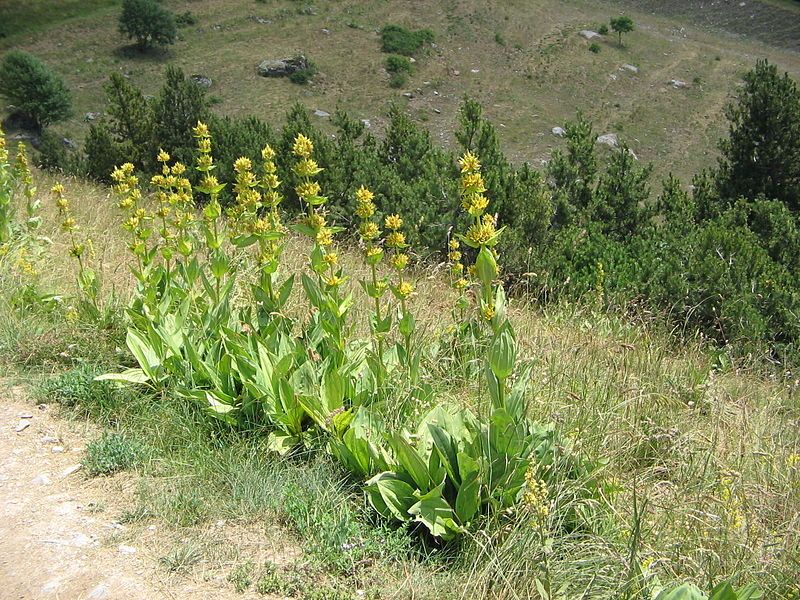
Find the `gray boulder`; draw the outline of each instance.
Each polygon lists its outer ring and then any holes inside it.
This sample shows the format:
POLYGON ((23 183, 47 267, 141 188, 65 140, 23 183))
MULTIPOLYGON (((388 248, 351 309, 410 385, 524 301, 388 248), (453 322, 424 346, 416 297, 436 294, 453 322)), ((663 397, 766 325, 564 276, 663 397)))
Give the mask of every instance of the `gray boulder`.
POLYGON ((595 38, 602 37, 601 34, 598 33, 594 31, 588 30, 581 30, 579 33, 580 36, 586 38, 584 39, 590 40, 595 38))
POLYGON ((319 109, 314 110, 314 115, 321 118, 326 118, 331 116, 329 112, 319 109))
POLYGON ((562 127, 558 126, 554 127, 553 127, 551 131, 554 136, 563 138, 566 134, 566 130, 562 127))
POLYGON ((195 84, 202 88, 206 89, 210 88, 212 84, 212 80, 208 77, 203 75, 192 75, 190 78, 195 84))
POLYGON ((260 63, 258 67, 258 71, 261 76, 268 77, 282 77, 290 75, 295 72, 308 68, 308 61, 305 56, 299 55, 291 58, 265 60, 260 63))
POLYGON ((618 146, 618 138, 617 134, 611 133, 607 133, 609 134, 604 134, 597 137, 596 142, 599 144, 606 145, 613 148, 618 146))
POLYGON ((639 68, 633 65, 629 64, 624 64, 621 68, 635 74, 639 73, 639 68))

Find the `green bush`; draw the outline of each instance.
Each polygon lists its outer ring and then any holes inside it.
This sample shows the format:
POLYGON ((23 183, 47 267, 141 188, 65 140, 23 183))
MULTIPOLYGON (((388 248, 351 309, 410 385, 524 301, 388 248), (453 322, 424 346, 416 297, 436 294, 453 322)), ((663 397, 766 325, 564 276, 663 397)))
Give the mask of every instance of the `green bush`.
POLYGON ((601 35, 607 35, 609 31, 608 25, 604 24, 601 24, 598 29, 598 33, 601 35))
POLYGON ((127 435, 119 433, 105 433, 98 439, 90 443, 87 447, 84 465, 90 476, 109 475, 121 471, 130 469, 142 463, 147 455, 145 447, 137 440, 127 435))
POLYGON ((596 54, 600 53, 601 49, 601 47, 596 43, 591 43, 588 48, 591 52, 596 54))
POLYGON ((389 79, 389 83, 390 87, 397 89, 404 87, 408 82, 408 74, 404 72, 397 72, 391 74, 389 79))
POLYGON ((318 69, 314 63, 308 60, 306 68, 296 70, 289 75, 289 80, 293 83, 301 85, 304 85, 311 81, 318 71, 318 69))
POLYGON ((434 39, 434 33, 429 29, 425 29, 413 31, 398 25, 389 24, 384 26, 381 30, 381 35, 382 51, 387 53, 398 54, 406 56, 413 56, 420 50, 425 43, 432 43, 434 39))
POLYGON ((387 72, 394 74, 399 73, 403 73, 410 74, 412 71, 412 64, 408 57, 393 54, 386 57, 384 61, 384 65, 387 72))
POLYGON ((52 123, 66 119, 72 113, 70 93, 63 81, 42 62, 34 56, 23 51, 11 50, 3 58, 0 68, 0 92, 34 127, 41 129, 52 123))
POLYGON ((120 33, 135 41, 138 48, 142 51, 155 45, 163 47, 175 43, 177 36, 177 28, 175 15, 163 7, 155 0, 123 0, 121 13, 119 17, 118 28, 120 33))

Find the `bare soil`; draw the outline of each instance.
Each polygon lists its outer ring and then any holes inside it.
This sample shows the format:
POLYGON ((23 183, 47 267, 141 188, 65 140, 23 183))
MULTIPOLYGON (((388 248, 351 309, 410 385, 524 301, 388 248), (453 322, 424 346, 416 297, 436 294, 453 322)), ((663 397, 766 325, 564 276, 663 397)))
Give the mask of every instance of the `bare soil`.
POLYGON ((117 520, 124 510, 132 508, 138 478, 130 473, 104 478, 88 478, 80 466, 85 450, 85 441, 98 433, 92 425, 58 418, 53 407, 37 406, 25 399, 20 388, 12 388, 0 404, 0 597, 9 600, 58 598, 62 600, 183 599, 238 599, 263 596, 236 593, 227 578, 231 565, 245 556, 258 560, 279 552, 257 528, 219 522, 203 531, 177 533, 158 523, 123 525, 117 520), (189 539, 196 545, 200 539, 207 553, 188 573, 170 573, 158 559, 189 539), (226 561, 214 560, 214 546, 226 547, 226 561))

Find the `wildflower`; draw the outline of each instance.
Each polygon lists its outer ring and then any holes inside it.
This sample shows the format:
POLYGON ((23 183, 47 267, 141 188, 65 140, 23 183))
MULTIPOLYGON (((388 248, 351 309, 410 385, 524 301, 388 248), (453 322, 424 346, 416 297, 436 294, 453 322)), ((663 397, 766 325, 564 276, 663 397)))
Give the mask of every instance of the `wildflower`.
POLYGON ((265 161, 271 161, 275 158, 276 154, 274 150, 270 145, 266 145, 261 152, 262 159, 265 161))
POLYGON ((64 186, 60 183, 56 183, 51 189, 52 193, 58 196, 63 195, 64 191, 64 186))
POLYGON ((462 173, 470 173, 479 171, 481 167, 480 163, 477 157, 471 152, 468 152, 460 158, 458 162, 462 173))
POLYGON ((62 230, 66 232, 70 232, 74 231, 76 227, 76 223, 75 219, 71 217, 67 217, 61 224, 62 230))
POLYGON ((490 321, 494 317, 495 313, 495 307, 491 304, 487 304, 482 307, 481 312, 482 315, 485 320, 490 321))
POLYGON ((171 167, 171 174, 175 176, 179 176, 185 173, 187 167, 183 163, 177 162, 171 167))
POLYGON ((162 149, 160 149, 157 156, 157 160, 160 162, 165 163, 169 161, 170 160, 170 156, 167 152, 162 149))
POLYGON ((320 173, 322 170, 314 160, 310 158, 306 158, 299 161, 294 165, 294 170, 297 175, 301 177, 312 177, 320 173))
POLYGON ((789 467, 800 467, 800 454, 794 453, 790 455, 789 455, 786 462, 789 467))
POLYGON ((298 134, 295 139, 292 151, 295 156, 302 158, 309 158, 313 152, 313 142, 308 138, 302 134, 298 134))
POLYGON ((75 244, 70 248, 69 253, 70 255, 76 258, 80 258, 83 254, 85 250, 85 244, 75 244))
POLYGON ((318 197, 321 191, 321 186, 316 182, 310 181, 299 184, 295 189, 296 193, 305 200, 312 198, 318 197))
POLYGON ((361 224, 359 228, 359 234, 363 239, 368 241, 373 240, 380 235, 380 231, 376 223, 370 221, 361 224))
POLYGON ((523 502, 527 508, 531 511, 537 523, 541 524, 549 514, 549 493, 546 483, 541 479, 537 477, 536 468, 532 463, 525 474, 525 490, 523 494, 523 502))
POLYGON ((331 245, 333 241, 332 232, 329 228, 325 227, 318 231, 315 238, 317 243, 321 246, 327 246, 331 245))
POLYGON ((463 194, 481 194, 486 191, 481 173, 470 173, 463 176, 461 180, 461 189, 463 194))
POLYGON ((375 214, 376 208, 374 204, 371 200, 359 200, 357 204, 356 210, 356 214, 359 218, 363 219, 367 219, 371 217, 375 214))
POLYGON ((382 259, 384 254, 382 249, 376 246, 369 246, 365 251, 365 256, 367 264, 372 265, 377 265, 382 259))
POLYGON ((449 250, 454 251, 459 249, 460 248, 460 244, 458 240, 454 238, 449 241, 448 246, 449 250))
POLYGON ((280 186, 280 181, 275 173, 269 173, 264 176, 262 181, 264 186, 272 190, 276 189, 280 186))
POLYGON ((390 248, 402 248, 406 246, 404 233, 397 231, 391 231, 386 237, 386 246, 390 248))
POLYGON ((401 271, 405 269, 408 264, 409 260, 409 256, 404 253, 397 253, 392 257, 391 261, 392 265, 396 270, 401 271))
POLYGON ((415 288, 410 282, 406 281, 401 281, 395 290, 395 293, 399 300, 404 300, 411 296, 414 292, 415 288))
POLYGON ((326 220, 324 216, 317 212, 315 212, 306 217, 306 224, 315 231, 318 232, 326 225, 326 220))
POLYGON ((467 231, 466 238, 476 246, 482 246, 491 243, 494 239, 497 233, 493 217, 487 214, 481 219, 480 223, 473 224, 467 231))
POLYGON ((369 189, 362 185, 355 193, 356 198, 359 203, 369 203, 373 201, 374 195, 369 189))
POLYGON ((333 287, 337 287, 344 283, 346 279, 337 275, 333 275, 326 280, 327 285, 333 287))
POLYGON ((462 290, 468 285, 468 281, 464 278, 460 278, 455 282, 454 287, 458 290, 462 290))
POLYGON ((233 166, 236 173, 241 173, 249 171, 252 169, 252 163, 250 159, 245 157, 241 157, 236 159, 233 166))
POLYGON ((208 138, 210 134, 207 125, 199 121, 198 121, 197 125, 193 128, 193 133, 195 138, 208 138))
POLYGON ((454 263, 457 263, 461 261, 462 255, 460 251, 452 251, 448 253, 448 259, 454 263))
MULTIPOLYGON (((202 138, 198 140, 198 149, 202 154, 206 155, 210 154, 211 150, 211 142, 210 138, 202 138)), ((208 158, 210 159, 210 155, 208 158)))
POLYGON ((332 267, 338 265, 338 254, 334 252, 329 252, 324 255, 324 260, 328 265, 332 267))
POLYGON ((488 205, 488 199, 482 194, 468 194, 463 197, 462 204, 463 209, 472 216, 478 217, 484 212, 488 205))
POLYGON ((386 228, 392 231, 398 231, 402 226, 403 222, 400 216, 397 214, 386 216, 384 224, 386 228))

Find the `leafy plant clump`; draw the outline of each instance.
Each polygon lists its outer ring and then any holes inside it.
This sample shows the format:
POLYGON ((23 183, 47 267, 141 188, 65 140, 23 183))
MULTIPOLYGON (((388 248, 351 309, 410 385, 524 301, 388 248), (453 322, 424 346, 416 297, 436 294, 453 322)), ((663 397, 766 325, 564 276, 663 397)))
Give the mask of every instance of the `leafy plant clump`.
POLYGON ((409 57, 414 55, 420 51, 424 44, 430 44, 435 40, 433 32, 430 29, 410 30, 399 25, 391 24, 384 26, 381 30, 381 48, 383 52, 398 54, 409 57))
POLYGON ((318 72, 316 64, 309 60, 304 68, 292 72, 289 76, 289 80, 293 83, 303 85, 309 83, 318 72))
POLYGON ((142 463, 147 455, 146 448, 136 439, 121 433, 105 433, 98 439, 90 443, 87 447, 84 466, 89 474, 93 476, 104 475, 111 475, 117 472, 130 469, 142 463))
POLYGON ((140 52, 157 45, 163 47, 175 43, 177 36, 177 27, 175 15, 155 0, 123 0, 118 26, 120 33, 135 41, 140 52))

